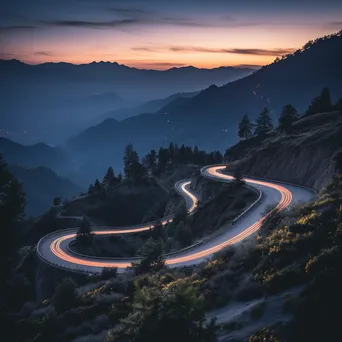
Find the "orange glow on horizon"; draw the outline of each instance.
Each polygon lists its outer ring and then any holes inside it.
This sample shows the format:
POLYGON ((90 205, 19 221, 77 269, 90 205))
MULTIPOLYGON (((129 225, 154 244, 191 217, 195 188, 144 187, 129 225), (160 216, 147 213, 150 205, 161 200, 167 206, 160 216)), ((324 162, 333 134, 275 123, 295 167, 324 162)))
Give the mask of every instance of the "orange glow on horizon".
POLYGON ((59 28, 58 32, 45 31, 15 32, 3 36, 0 52, 0 58, 7 59, 15 58, 30 64, 38 64, 48 62, 66 62, 76 64, 86 64, 91 62, 110 61, 137 68, 165 70, 173 67, 190 66, 201 68, 213 68, 223 66, 237 66, 246 65, 261 66, 272 63, 279 54, 276 50, 300 49, 308 40, 333 32, 332 28, 299 28, 295 26, 278 26, 266 28, 261 26, 233 28, 203 28, 165 27, 161 30, 157 30, 145 28, 140 34, 107 30, 73 29, 59 28), (254 50, 260 50, 266 53, 254 52, 254 50))

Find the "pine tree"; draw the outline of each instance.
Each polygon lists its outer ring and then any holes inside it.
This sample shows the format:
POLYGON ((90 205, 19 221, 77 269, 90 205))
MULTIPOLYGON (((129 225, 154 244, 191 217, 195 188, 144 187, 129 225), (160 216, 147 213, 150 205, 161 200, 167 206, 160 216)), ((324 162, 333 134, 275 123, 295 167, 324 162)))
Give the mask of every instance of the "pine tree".
POLYGON ((321 108, 322 112, 327 112, 331 110, 332 109, 331 98, 329 88, 325 87, 322 91, 320 96, 321 100, 321 108))
POLYGON ((88 190, 88 194, 93 194, 94 192, 94 186, 91 184, 90 183, 88 190))
POLYGON ((91 230, 91 223, 87 216, 84 216, 80 226, 77 232, 76 237, 76 243, 80 246, 89 246, 92 244, 93 240, 93 234, 91 230))
POLYGON ((117 177, 117 182, 120 183, 122 182, 123 177, 121 172, 120 172, 117 177))
POLYGON ((248 115, 244 115, 242 119, 239 124, 238 131, 238 136, 241 138, 247 139, 252 136, 252 125, 249 119, 248 115))
POLYGON ((338 102, 334 105, 334 110, 342 110, 342 98, 340 98, 338 102))
POLYGON ((2 285, 5 285, 5 281, 11 274, 12 263, 14 258, 17 246, 17 232, 19 224, 23 220, 26 201, 25 196, 21 185, 12 174, 8 171, 6 162, 0 154, 0 226, 3 227, 0 250, 0 267, 1 277, 3 282, 2 285))
POLYGON ((193 163, 197 165, 201 164, 199 162, 199 150, 197 146, 194 147, 193 156, 193 163))
POLYGON ((100 183, 98 179, 97 178, 94 184, 94 193, 98 194, 102 192, 102 184, 100 183))
POLYGON ((169 146, 169 149, 168 149, 170 161, 172 163, 174 162, 175 152, 175 147, 173 143, 171 142, 169 146))
POLYGON ((187 158, 185 145, 183 144, 182 144, 180 149, 179 152, 179 162, 182 166, 183 165, 187 163, 187 158))
POLYGON ((327 112, 333 109, 331 102, 330 93, 329 89, 327 87, 322 90, 320 96, 316 96, 312 101, 307 111, 306 112, 307 115, 311 115, 319 113, 327 112))
POLYGON ((164 170, 168 162, 170 157, 169 153, 169 149, 163 148, 162 147, 159 149, 158 156, 158 167, 161 171, 164 170))
POLYGON ((126 147, 124 153, 124 168, 125 178, 131 181, 134 177, 134 170, 137 166, 137 164, 141 164, 139 162, 139 157, 137 153, 133 148, 133 146, 130 142, 126 147))
POLYGON ((193 152, 191 147, 190 146, 186 146, 186 162, 189 163, 193 163, 193 152))
POLYGON ((117 181, 116 177, 115 176, 114 171, 112 167, 109 167, 103 179, 103 181, 102 183, 104 188, 112 187, 112 186, 116 185, 117 181))
POLYGON ((286 104, 288 105, 285 105, 282 111, 281 115, 279 119, 279 129, 281 130, 285 130, 286 132, 290 132, 294 121, 296 121, 298 118, 298 113, 296 109, 290 104, 286 104))
POLYGON ((273 130, 273 124, 271 118, 269 114, 269 111, 267 107, 265 107, 259 116, 256 123, 257 125, 255 131, 255 135, 261 135, 266 134, 271 131, 273 130))
POLYGON ((174 146, 174 154, 172 162, 173 166, 178 166, 180 163, 180 149, 178 145, 176 143, 174 146))
POLYGON ((55 197, 53 201, 53 205, 56 206, 60 206, 61 204, 61 198, 59 197, 55 197))
POLYGON ((146 159, 147 167, 148 169, 152 170, 152 173, 156 168, 157 154, 155 150, 153 149, 146 155, 146 159))

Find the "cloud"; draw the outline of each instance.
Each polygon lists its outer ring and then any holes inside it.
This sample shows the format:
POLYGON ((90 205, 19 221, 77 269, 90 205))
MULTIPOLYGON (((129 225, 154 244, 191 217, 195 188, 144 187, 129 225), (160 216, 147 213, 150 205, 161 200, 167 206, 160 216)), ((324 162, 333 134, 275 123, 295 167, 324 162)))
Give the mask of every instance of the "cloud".
POLYGON ((37 51, 37 52, 32 53, 37 56, 52 56, 52 53, 50 52, 41 51, 37 51))
POLYGON ((338 22, 330 22, 325 25, 328 27, 334 29, 341 30, 342 28, 342 21, 338 22))
POLYGON ((184 46, 175 46, 173 47, 169 47, 169 51, 176 52, 192 52, 215 53, 220 53, 235 54, 248 55, 271 56, 281 56, 285 54, 294 52, 296 49, 289 48, 281 49, 283 48, 277 49, 270 49, 238 48, 210 48, 200 47, 188 46, 182 47, 184 46))
POLYGON ((217 27, 223 25, 219 25, 208 23, 192 21, 184 18, 166 17, 153 17, 147 18, 131 17, 133 18, 110 20, 112 21, 95 21, 73 20, 63 20, 45 21, 41 21, 40 24, 52 26, 69 27, 74 27, 95 29, 99 29, 118 28, 127 27, 139 25, 168 25, 188 27, 217 27))
POLYGON ((30 25, 15 25, 11 26, 4 26, 0 27, 0 31, 6 31, 11 32, 9 31, 24 30, 31 30, 36 29, 36 26, 30 25))
POLYGON ((159 50, 154 48, 148 47, 133 47, 130 49, 134 51, 149 52, 156 52, 159 50))
POLYGON ((248 68, 257 70, 258 69, 262 67, 262 65, 246 64, 238 64, 240 65, 236 65, 233 67, 240 68, 248 68))
POLYGON ((135 51, 152 52, 163 51, 165 50, 173 52, 179 52, 190 53, 195 52, 210 53, 233 54, 249 55, 266 56, 282 56, 282 55, 294 52, 297 49, 289 48, 267 49, 241 48, 210 48, 194 46, 171 46, 169 47, 162 47, 158 48, 148 47, 134 47, 131 49, 135 51))
POLYGON ((152 25, 168 25, 186 27, 201 27, 205 28, 216 27, 231 27, 250 26, 259 25, 253 22, 240 22, 228 16, 223 16, 221 20, 216 20, 204 21, 203 18, 196 18, 182 17, 181 15, 171 16, 158 11, 153 11, 146 9, 130 7, 109 7, 106 11, 113 14, 114 16, 113 20, 102 20, 96 21, 72 19, 74 20, 63 20, 65 19, 46 21, 41 21, 40 24, 55 26, 80 27, 95 29, 118 28, 140 25, 140 26, 145 25, 147 26, 152 25))
POLYGON ((98 29, 113 28, 127 26, 137 24, 141 21, 134 19, 119 19, 121 20, 103 21, 91 21, 71 20, 67 20, 45 21, 40 22, 45 25, 55 26, 74 27, 85 28, 98 29))

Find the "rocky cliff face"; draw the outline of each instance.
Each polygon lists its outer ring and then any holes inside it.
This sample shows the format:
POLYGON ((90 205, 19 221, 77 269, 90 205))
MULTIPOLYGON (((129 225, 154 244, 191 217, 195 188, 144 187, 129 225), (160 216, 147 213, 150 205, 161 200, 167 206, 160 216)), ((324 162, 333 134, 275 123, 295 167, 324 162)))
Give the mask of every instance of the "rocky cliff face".
POLYGON ((243 174, 265 177, 271 179, 300 184, 311 187, 318 191, 322 189, 336 173, 340 172, 342 157, 342 113, 340 112, 317 114, 300 120, 294 125, 292 134, 278 133, 268 137, 262 141, 253 144, 253 138, 248 147, 248 141, 243 142, 226 151, 228 158, 234 156, 235 161, 228 163, 227 171, 233 171, 237 166, 243 174))
POLYGON ((212 181, 208 179, 201 176, 200 171, 198 171, 192 175, 190 188, 194 191, 199 194, 200 198, 200 202, 203 204, 208 202, 212 200, 218 192, 220 188, 225 185, 218 182, 212 181))

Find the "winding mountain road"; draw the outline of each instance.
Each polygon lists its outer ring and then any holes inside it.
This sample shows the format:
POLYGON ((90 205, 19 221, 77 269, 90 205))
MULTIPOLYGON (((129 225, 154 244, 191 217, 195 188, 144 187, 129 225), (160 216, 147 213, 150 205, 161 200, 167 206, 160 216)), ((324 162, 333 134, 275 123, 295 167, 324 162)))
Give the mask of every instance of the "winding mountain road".
MULTIPOLYGON (((315 195, 313 190, 304 187, 260 179, 254 178, 244 178, 245 182, 257 190, 260 194, 258 199, 235 223, 229 230, 211 240, 188 249, 174 253, 166 258, 166 264, 172 267, 188 266, 202 262, 208 259, 215 253, 233 244, 240 242, 256 232, 261 226, 264 220, 276 209, 283 210, 295 202, 309 202, 315 195), (270 210, 271 205, 275 205, 275 209, 270 210)), ((137 258, 106 258, 80 255, 70 250, 69 245, 76 237, 77 227, 51 233, 43 237, 37 244, 37 253, 41 260, 53 266, 71 271, 86 273, 100 273, 105 267, 115 267, 122 271, 132 263, 137 258)), ((102 227, 98 226, 92 229, 95 235, 106 235, 142 232, 153 228, 153 222, 130 227, 102 227)), ((190 180, 184 180, 175 183, 175 189, 185 198, 189 215, 193 213, 197 205, 198 199, 190 189, 190 180)), ((223 173, 225 165, 214 165, 201 168, 202 176, 219 182, 230 182, 233 177, 223 173)), ((173 214, 162 219, 162 225, 172 221, 173 214)))

